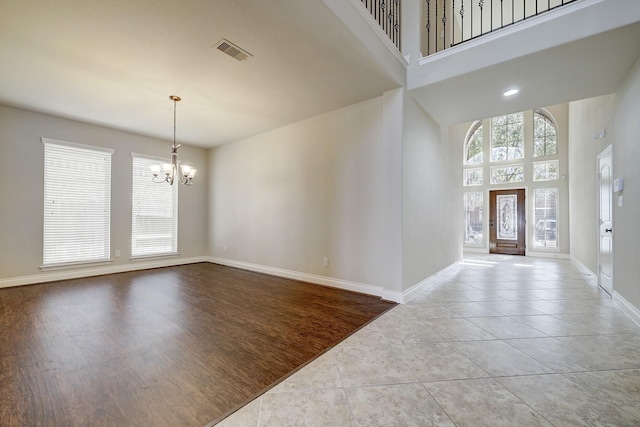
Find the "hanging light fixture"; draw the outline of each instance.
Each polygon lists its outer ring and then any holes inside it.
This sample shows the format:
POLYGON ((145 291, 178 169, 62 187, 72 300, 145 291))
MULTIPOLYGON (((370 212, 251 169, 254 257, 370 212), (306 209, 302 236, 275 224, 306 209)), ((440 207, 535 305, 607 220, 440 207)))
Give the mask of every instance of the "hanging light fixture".
POLYGON ((179 165, 177 151, 181 144, 176 144, 176 103, 182 99, 178 96, 173 95, 168 97, 174 102, 174 116, 173 143, 171 146, 171 163, 162 164, 162 165, 157 164, 150 167, 153 174, 153 181, 157 183, 167 182, 172 186, 176 176, 181 183, 188 186, 193 184, 193 178, 195 177, 197 170, 191 166, 183 164, 179 165), (178 169, 180 166, 180 172, 178 169))

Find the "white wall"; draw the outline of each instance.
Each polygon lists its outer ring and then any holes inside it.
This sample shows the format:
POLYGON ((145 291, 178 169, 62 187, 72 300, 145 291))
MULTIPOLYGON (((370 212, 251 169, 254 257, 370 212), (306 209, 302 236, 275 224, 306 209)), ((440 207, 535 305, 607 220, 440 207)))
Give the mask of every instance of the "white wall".
POLYGON ((210 153, 211 188, 210 232, 211 254, 221 262, 279 274, 299 273, 369 286, 366 292, 380 286, 384 297, 401 300, 403 292, 461 258, 461 226, 450 221, 452 212, 460 212, 459 148, 443 139, 440 129, 401 88, 374 99, 214 149, 210 153), (323 267, 324 257, 329 258, 329 267, 323 267))
POLYGON ((612 113, 614 94, 569 103, 569 173, 571 256, 593 272, 597 271, 598 246, 596 226, 597 222, 597 191, 596 160, 598 155, 610 144, 614 142, 612 135, 612 113), (594 139, 593 135, 598 135, 606 129, 606 137, 594 139))
POLYGON ((407 289, 462 258, 462 228, 461 144, 443 135, 441 129, 410 96, 405 96, 404 108, 403 155, 403 290, 407 289))
POLYGON ((614 114, 614 161, 613 172, 616 178, 625 178, 625 187, 622 193, 615 194, 624 195, 624 207, 618 207, 614 204, 614 291, 635 306, 636 310, 640 309, 640 168, 640 59, 615 95, 614 114))
POLYGON ((636 314, 640 308, 640 263, 640 229, 637 222, 640 217, 640 167, 640 145, 638 141, 640 133, 640 104, 640 60, 634 67, 615 94, 570 103, 569 110, 570 133, 569 138, 571 213, 572 257, 580 262, 593 272, 597 272, 598 247, 597 226, 597 195, 596 158, 608 145, 613 144, 613 178, 625 178, 624 192, 614 194, 614 268, 613 272, 614 286, 614 300, 618 295, 635 307, 636 314), (624 196, 624 207, 617 207, 617 195, 624 196), (604 129, 607 134, 602 138, 593 139, 594 135, 600 134, 604 129))
MULTIPOLYGON (((210 254, 217 258, 357 283, 387 289, 399 290, 400 251, 390 252, 387 243, 393 244, 394 234, 400 234, 400 225, 389 212, 388 194, 393 194, 385 180, 388 175, 385 166, 384 112, 388 101, 381 97, 315 117, 275 130, 213 149, 210 153, 210 254), (329 267, 322 266, 324 257, 329 258, 329 267)), ((398 103, 391 98, 391 108, 398 103)))
MULTIPOLYGON (((0 106, 0 242, 0 280, 21 277, 41 276, 43 227, 43 215, 44 147, 40 139, 42 137, 115 149, 112 159, 111 239, 111 252, 113 257, 116 249, 121 250, 121 257, 114 259, 113 266, 135 264, 130 262, 132 152, 170 158, 169 142, 97 126, 7 107, 0 106)), ((193 164, 199 171, 201 177, 193 187, 179 189, 179 238, 178 247, 181 258, 205 256, 207 249, 206 231, 207 189, 207 173, 206 150, 187 146, 180 148, 180 158, 193 164)))

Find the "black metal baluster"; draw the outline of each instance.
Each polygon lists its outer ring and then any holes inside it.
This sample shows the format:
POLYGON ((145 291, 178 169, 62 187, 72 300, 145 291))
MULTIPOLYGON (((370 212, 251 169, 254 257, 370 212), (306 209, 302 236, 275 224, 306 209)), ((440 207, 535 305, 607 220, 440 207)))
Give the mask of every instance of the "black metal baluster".
POLYGON ((484 0, 480 0, 479 2, 480 12, 480 34, 481 36, 484 32, 483 23, 483 12, 484 0))
POLYGON ((471 30, 470 37, 469 39, 473 39, 474 36, 473 31, 473 8, 474 10, 473 0, 471 0, 471 10, 470 23, 471 21, 470 30, 471 30))
POLYGON ((382 0, 379 5, 379 13, 378 22, 381 28, 386 32, 385 29, 385 14, 386 4, 384 0, 382 0))
MULTIPOLYGON (((455 45, 455 28, 452 28, 452 33, 451 46, 455 45)), ((452 14, 455 18, 455 0, 453 0, 452 3, 452 14)))
POLYGON ((430 53, 430 30, 431 26, 430 21, 430 0, 426 0, 427 4, 427 24, 426 26, 428 35, 427 40, 427 55, 431 54, 430 53))
POLYGON ((462 0, 461 3, 461 8, 459 14, 460 12, 461 20, 461 42, 463 42, 465 41, 464 36, 464 0, 462 0))
POLYGON ((402 15, 401 17, 401 9, 400 0, 394 0, 396 5, 396 8, 394 29, 396 36, 397 46, 399 50, 401 50, 402 44, 402 36, 400 32, 402 15))
POLYGON ((392 0, 389 0, 389 4, 387 10, 387 33, 389 37, 393 42, 394 39, 393 23, 394 15, 394 8, 392 0))
POLYGON ((439 37, 438 24, 438 1, 436 0, 435 11, 435 37, 435 51, 437 54, 438 50, 438 41, 439 37))
POLYGON ((446 41, 447 32, 446 31, 446 20, 447 22, 446 15, 446 6, 447 2, 445 0, 443 8, 443 16, 442 20, 443 26, 443 50, 447 48, 446 41))
POLYGON ((402 18, 401 13, 401 7, 400 0, 398 0, 397 5, 397 12, 396 14, 397 18, 395 28, 395 30, 397 34, 397 45, 398 49, 401 49, 402 45, 402 35, 400 31, 401 27, 402 18))

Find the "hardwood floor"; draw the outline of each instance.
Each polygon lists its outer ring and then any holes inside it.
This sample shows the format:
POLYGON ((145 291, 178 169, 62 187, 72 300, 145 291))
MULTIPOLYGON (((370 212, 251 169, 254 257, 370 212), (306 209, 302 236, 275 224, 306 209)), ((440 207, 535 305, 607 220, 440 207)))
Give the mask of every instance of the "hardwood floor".
POLYGON ((207 263, 197 264, 5 289, 0 289, 0 426, 201 426, 223 417, 395 305, 373 297, 207 263))

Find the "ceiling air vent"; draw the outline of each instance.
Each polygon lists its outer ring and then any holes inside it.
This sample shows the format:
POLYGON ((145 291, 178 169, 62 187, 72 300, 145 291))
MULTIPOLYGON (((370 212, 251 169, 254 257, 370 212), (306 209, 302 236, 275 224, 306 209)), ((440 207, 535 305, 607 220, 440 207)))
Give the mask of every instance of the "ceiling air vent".
POLYGON ((215 48, 223 52, 239 61, 245 60, 253 56, 249 53, 236 45, 227 40, 223 38, 219 42, 214 45, 215 48))

